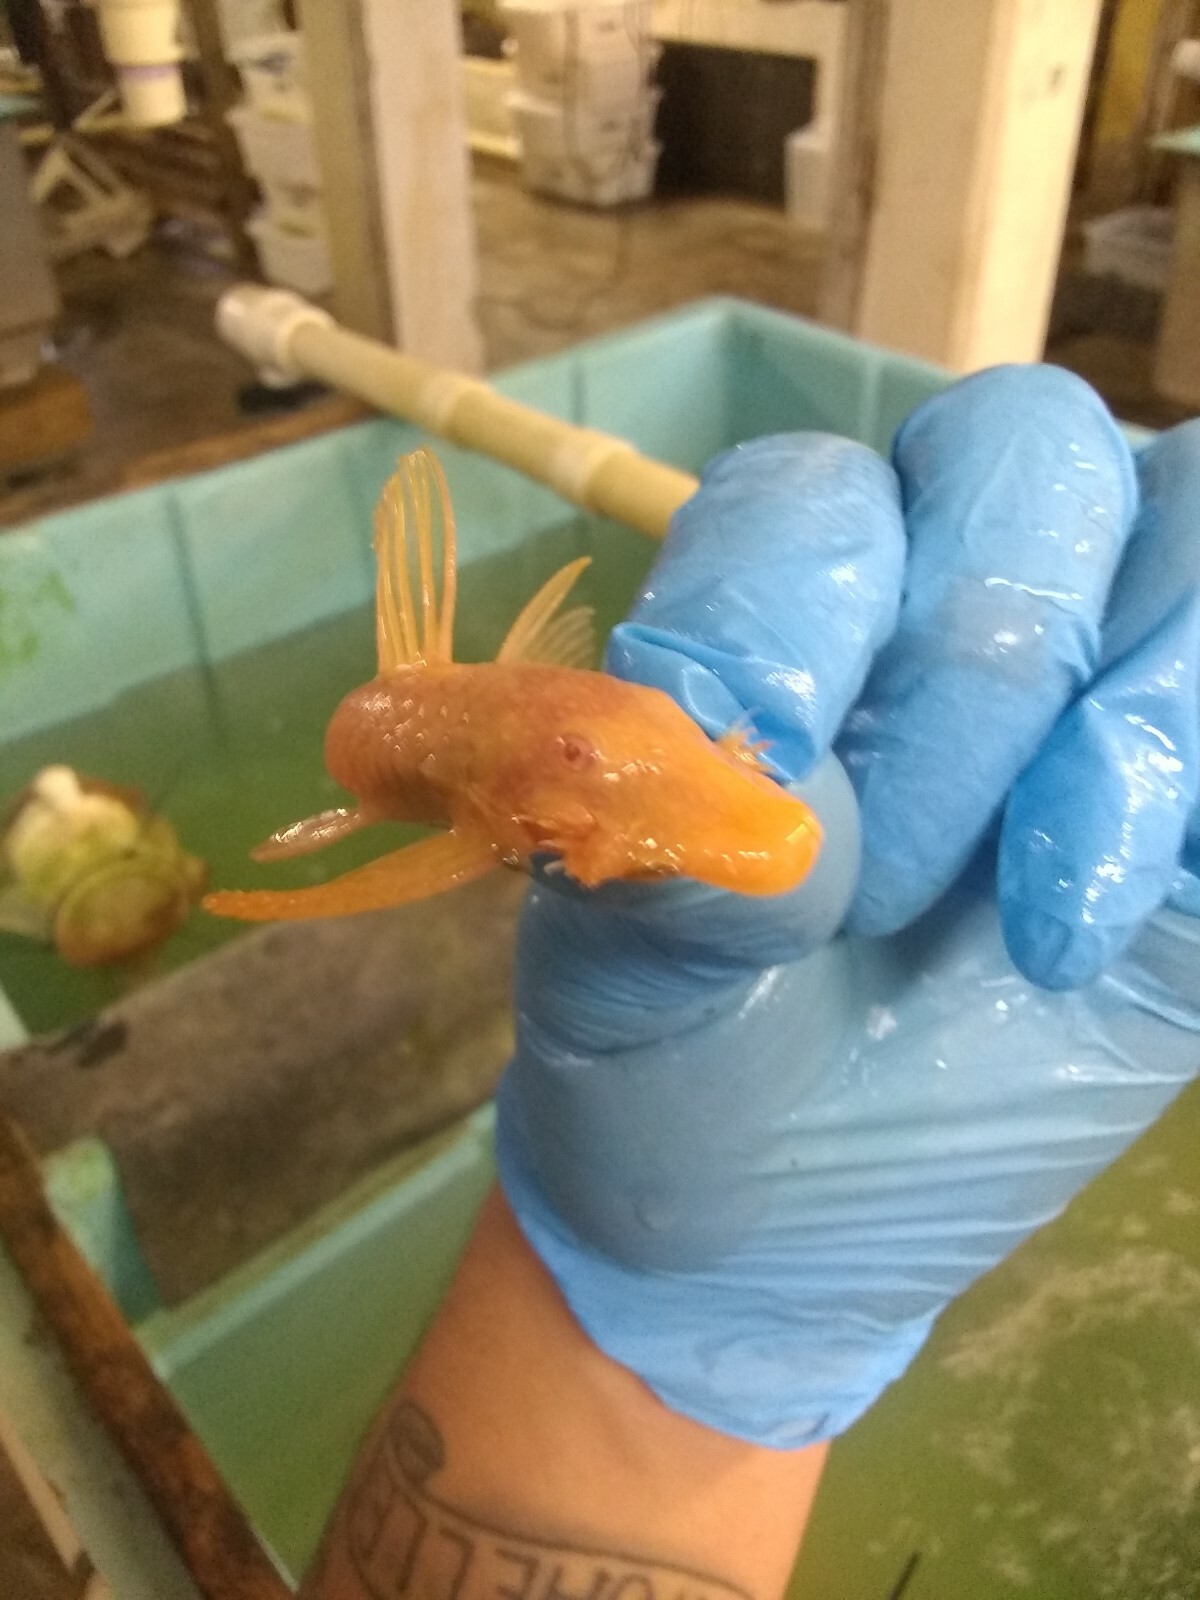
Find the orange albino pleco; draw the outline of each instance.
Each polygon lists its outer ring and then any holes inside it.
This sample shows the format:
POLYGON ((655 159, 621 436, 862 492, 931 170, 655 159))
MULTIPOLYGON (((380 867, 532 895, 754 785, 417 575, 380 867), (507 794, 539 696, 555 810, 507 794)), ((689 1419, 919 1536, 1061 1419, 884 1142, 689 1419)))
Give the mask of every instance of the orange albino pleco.
POLYGON ((685 876, 728 890, 765 896, 792 889, 808 875, 821 846, 821 827, 811 810, 767 775, 754 745, 736 728, 714 743, 667 694, 589 669, 594 653, 591 611, 562 604, 588 559, 573 561, 549 579, 520 612, 494 662, 467 666, 451 658, 456 569, 454 521, 444 474, 432 452, 420 450, 404 458, 384 489, 376 515, 378 673, 344 699, 329 723, 324 751, 329 772, 358 802, 283 827, 252 854, 265 861, 314 849, 384 819, 429 824, 446 829, 319 886, 292 890, 220 891, 204 899, 209 912, 254 921, 345 915, 418 900, 536 855, 556 855, 566 873, 585 887, 611 880, 685 876))

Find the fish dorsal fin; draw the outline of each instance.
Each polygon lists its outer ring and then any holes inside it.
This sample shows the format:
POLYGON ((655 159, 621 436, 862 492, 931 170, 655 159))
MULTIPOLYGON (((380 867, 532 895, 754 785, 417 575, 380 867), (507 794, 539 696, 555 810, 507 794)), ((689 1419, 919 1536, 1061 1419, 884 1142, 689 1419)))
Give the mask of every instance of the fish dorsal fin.
POLYGON ((560 612, 562 603, 581 573, 590 563, 590 557, 583 557, 565 565, 543 584, 518 615, 502 645, 497 658, 501 662, 519 662, 581 667, 594 664, 594 629, 592 608, 581 606, 560 612))
POLYGON ((453 509, 442 466, 430 450, 423 448, 401 458, 396 471, 384 486, 374 517, 374 544, 377 561, 376 623, 378 670, 382 677, 403 666, 450 662, 456 587, 456 547, 453 509))

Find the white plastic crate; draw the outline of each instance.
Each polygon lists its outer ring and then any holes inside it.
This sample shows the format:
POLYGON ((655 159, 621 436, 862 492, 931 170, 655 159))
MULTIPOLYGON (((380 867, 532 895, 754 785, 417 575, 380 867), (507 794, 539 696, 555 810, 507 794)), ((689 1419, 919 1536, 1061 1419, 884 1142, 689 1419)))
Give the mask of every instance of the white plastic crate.
POLYGON ((247 228, 254 239, 264 277, 271 283, 291 288, 310 296, 325 294, 333 287, 332 269, 328 246, 323 232, 303 232, 282 226, 268 214, 261 213, 248 221, 247 228))
POLYGON ((243 105, 232 108, 227 115, 237 138, 245 166, 263 184, 279 184, 319 189, 321 180, 312 119, 263 113, 250 106, 243 105))
POLYGON ((1174 226, 1173 211, 1166 207, 1135 206, 1122 209, 1083 224, 1086 271, 1096 275, 1111 275, 1131 285, 1160 292, 1165 288, 1169 272, 1174 226))
POLYGON ((518 91, 509 97, 509 106, 513 115, 523 154, 539 160, 558 161, 578 156, 590 164, 599 161, 611 167, 613 157, 625 151, 642 152, 651 140, 661 89, 645 87, 625 104, 597 105, 584 101, 547 99, 518 91))
POLYGON ((280 31, 241 39, 229 52, 243 82, 249 107, 261 113, 303 120, 309 113, 308 87, 303 35, 296 31, 280 31))
POLYGON ((522 181, 531 189, 588 206, 605 208, 646 198, 652 192, 661 146, 651 139, 640 150, 595 156, 586 160, 576 157, 545 158, 526 154, 521 158, 522 181))
POLYGON ((573 5, 549 0, 502 0, 502 13, 511 36, 520 86, 527 94, 573 98, 599 104, 629 100, 650 77, 662 51, 650 36, 651 0, 574 0, 573 5))

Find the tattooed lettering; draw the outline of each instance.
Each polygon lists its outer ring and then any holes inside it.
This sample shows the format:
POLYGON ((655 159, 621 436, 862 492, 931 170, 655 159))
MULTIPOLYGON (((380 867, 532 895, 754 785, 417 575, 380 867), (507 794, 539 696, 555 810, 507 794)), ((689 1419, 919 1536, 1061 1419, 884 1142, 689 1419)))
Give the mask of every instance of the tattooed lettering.
POLYGON ((444 1464, 444 1444, 433 1420, 410 1401, 401 1402, 350 1498, 347 1523, 350 1555, 359 1579, 372 1600, 753 1600, 745 1591, 723 1581, 673 1565, 616 1552, 592 1550, 523 1536, 486 1524, 435 1497, 427 1485, 444 1464))

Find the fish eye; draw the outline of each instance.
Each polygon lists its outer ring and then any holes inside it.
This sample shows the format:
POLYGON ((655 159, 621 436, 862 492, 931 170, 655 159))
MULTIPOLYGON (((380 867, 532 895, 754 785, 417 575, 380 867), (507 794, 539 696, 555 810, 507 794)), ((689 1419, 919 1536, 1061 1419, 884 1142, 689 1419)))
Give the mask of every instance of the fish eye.
POLYGON ((560 736, 557 742, 561 756, 566 765, 576 770, 584 769, 594 762, 597 753, 593 745, 580 735, 568 734, 560 736))

